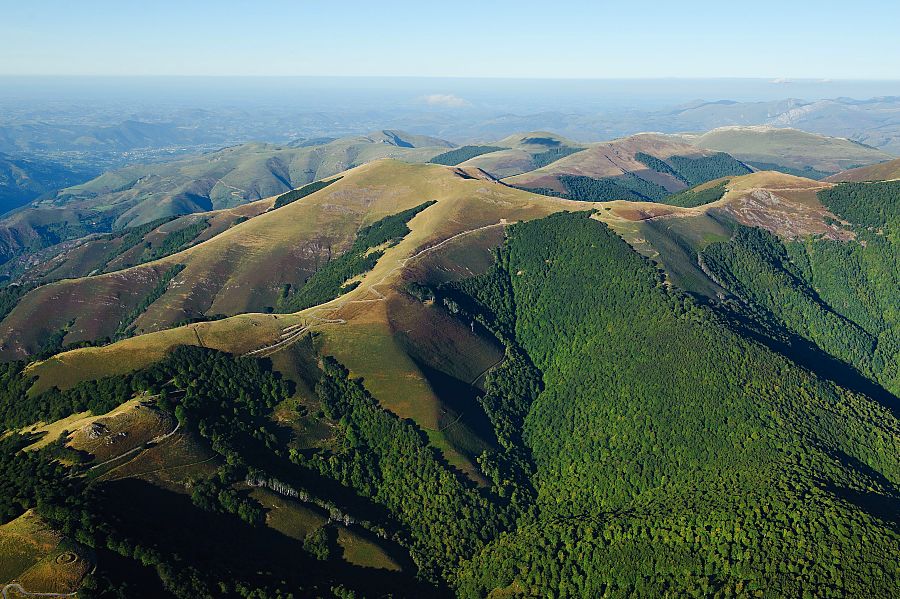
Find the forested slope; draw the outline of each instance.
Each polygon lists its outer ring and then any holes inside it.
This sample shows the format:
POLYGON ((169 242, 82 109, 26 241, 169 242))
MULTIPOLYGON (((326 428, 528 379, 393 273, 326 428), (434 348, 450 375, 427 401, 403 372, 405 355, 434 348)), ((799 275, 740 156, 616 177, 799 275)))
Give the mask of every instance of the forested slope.
POLYGON ((877 383, 895 396, 900 394, 900 294, 900 272, 896 232, 900 226, 900 182, 842 184, 819 192, 819 198, 830 211, 852 225, 845 226, 855 236, 850 242, 811 237, 786 242, 759 229, 738 228, 730 241, 713 244, 703 251, 703 261, 731 291, 756 310, 757 317, 774 320, 877 383))
POLYGON ((761 593, 765 596, 890 596, 895 589, 900 538, 883 510, 898 506, 897 418, 873 401, 820 380, 787 359, 730 331, 712 312, 664 286, 656 270, 603 225, 579 215, 563 215, 513 227, 500 259, 510 277, 516 317, 516 337, 543 373, 545 387, 528 414, 523 435, 534 459, 537 517, 488 545, 464 570, 460 584, 464 595, 476 597, 498 587, 550 596, 663 595, 671 591, 696 595, 761 593))

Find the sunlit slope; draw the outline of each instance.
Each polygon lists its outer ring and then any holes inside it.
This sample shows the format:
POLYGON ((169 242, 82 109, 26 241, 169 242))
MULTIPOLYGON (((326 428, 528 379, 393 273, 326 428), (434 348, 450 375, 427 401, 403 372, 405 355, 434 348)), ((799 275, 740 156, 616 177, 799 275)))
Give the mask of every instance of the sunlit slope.
POLYGON ((698 157, 711 154, 710 152, 699 149, 675 137, 659 134, 646 133, 611 141, 591 145, 585 150, 566 157, 541 168, 504 179, 507 183, 520 187, 550 189, 559 192, 566 192, 560 180, 561 176, 579 176, 597 179, 622 176, 630 173, 665 188, 670 192, 684 189, 688 185, 671 175, 655 171, 636 158, 636 154, 645 153, 662 160, 675 156, 698 157))
POLYGON ((816 235, 837 239, 848 239, 851 235, 822 204, 816 196, 817 191, 830 188, 832 184, 772 171, 765 171, 729 178, 725 184, 725 193, 719 200, 692 208, 684 208, 660 203, 617 201, 594 204, 598 209, 597 218, 615 226, 625 221, 636 222, 666 219, 688 219, 712 214, 724 220, 729 220, 749 226, 759 226, 785 238, 816 235))
MULTIPOLYGON (((220 306, 273 280, 273 264, 289 264, 296 268, 297 248, 323 247, 325 237, 334 248, 350 239, 359 227, 431 200, 436 202, 409 221, 410 234, 389 249, 356 289, 331 302, 293 315, 250 314, 141 335, 105 347, 71 350, 31 367, 30 372, 39 377, 34 391, 54 386, 68 387, 83 379, 129 371, 159 360, 169 348, 181 344, 202 345, 236 353, 266 356, 286 350, 308 331, 317 332, 324 352, 335 356, 366 381, 367 388, 389 409, 420 424, 453 464, 474 473, 473 460, 492 441, 478 422, 470 422, 474 389, 483 373, 503 357, 497 343, 438 309, 413 300, 402 291, 410 281, 436 281, 464 277, 484 270, 491 262, 490 249, 501 243, 505 223, 541 217, 556 211, 586 209, 589 205, 535 195, 478 177, 478 172, 432 165, 411 165, 393 161, 380 161, 349 171, 340 182, 297 202, 247 221, 198 246, 149 266, 116 273, 119 277, 178 263, 187 264, 162 297, 140 318, 146 323, 209 292, 210 273, 225 271, 228 276, 217 284, 224 296, 212 298, 220 306)), ((68 282, 76 286, 114 275, 68 282)), ((19 315, 14 313, 7 322, 17 322, 19 315)))
MULTIPOLYGON (((17 518, 0 526, 0 589, 9 584, 17 584, 31 593, 59 593, 54 596, 64 596, 77 590, 83 577, 95 567, 89 552, 50 528, 44 520, 34 512, 29 510, 17 518)), ((10 597, 20 597, 12 586, 8 591, 10 597)))
POLYGON ((816 194, 832 184, 772 171, 766 171, 727 179, 725 194, 718 201, 692 208, 683 208, 656 203, 619 201, 602 203, 595 217, 607 223, 634 248, 660 265, 664 270, 667 278, 685 289, 712 297, 723 291, 705 270, 697 254, 711 242, 727 240, 732 234, 732 224, 763 228, 786 240, 814 237, 839 241, 854 239, 853 233, 821 203, 816 194))
MULTIPOLYGON (((185 264, 159 297, 134 322, 137 332, 161 329, 185 319, 263 311, 275 305, 284 284, 298 285, 327 259, 347 247, 359 227, 429 200, 463 194, 469 189, 492 190, 483 197, 474 196, 470 203, 455 202, 461 213, 446 217, 434 217, 447 209, 432 207, 412 221, 427 220, 427 236, 437 239, 460 232, 460 222, 469 229, 497 223, 500 218, 515 219, 515 208, 496 206, 497 198, 525 198, 536 207, 559 209, 600 208, 598 218, 610 221, 635 247, 646 247, 647 238, 634 223, 653 222, 655 227, 671 218, 686 219, 681 228, 704 222, 700 229, 715 228, 706 213, 752 226, 762 226, 785 236, 820 234, 841 239, 849 235, 826 214, 814 194, 828 184, 777 173, 759 173, 731 179, 723 199, 701 208, 682 209, 661 204, 626 202, 590 204, 540 197, 481 179, 466 179, 480 173, 437 166, 411 165, 388 161, 353 169, 344 179, 308 198, 244 222, 199 245, 159 261, 113 273, 47 285, 30 293, 3 323, 2 340, 4 355, 11 357, 39 350, 44 337, 67 328, 66 343, 105 337, 114 333, 123 318, 136 308, 172 266, 185 264)), ((648 254, 654 257, 666 248, 649 247, 648 254)), ((401 247, 418 237, 416 227, 401 247)), ((668 245, 662 238, 655 245, 668 245)))
POLYGON ((843 171, 831 176, 827 180, 833 182, 863 182, 868 181, 891 180, 900 178, 900 159, 896 159, 878 164, 843 171))
POLYGON ((504 178, 528 172, 583 149, 587 146, 549 132, 538 131, 513 135, 496 142, 490 142, 488 145, 504 149, 480 155, 463 162, 459 166, 479 168, 497 178, 504 178))
POLYGON ((44 282, 68 278, 77 278, 104 272, 110 272, 151 261, 155 257, 162 257, 211 238, 234 225, 254 217, 272 208, 275 198, 269 198, 231 208, 186 215, 167 220, 155 226, 159 221, 109 234, 88 236, 80 240, 62 243, 47 249, 39 254, 26 256, 10 263, 12 274, 23 271, 18 280, 25 282, 44 282))
MULTIPOLYGON (((192 248, 157 261, 113 273, 63 281, 38 288, 23 299, 3 323, 2 338, 5 355, 16 356, 39 351, 44 337, 66 328, 66 343, 97 339, 113 335, 125 317, 131 315, 171 268, 181 264, 186 268, 167 284, 160 297, 135 317, 136 331, 160 329, 184 319, 264 310, 275 305, 284 284, 301 284, 316 268, 351 243, 358 227, 420 204, 439 191, 427 178, 412 174, 394 176, 391 166, 381 166, 370 173, 368 168, 355 171, 331 187, 279 209, 248 220, 192 248)), ((442 167, 419 167, 445 173, 453 180, 465 180, 442 167)))
POLYGON ((158 164, 135 165, 107 172, 92 180, 58 191, 51 197, 29 204, 0 220, 0 263, 32 249, 80 237, 90 233, 113 231, 150 222, 160 218, 232 207, 272 196, 373 160, 393 158, 414 162, 425 162, 452 147, 451 143, 439 139, 386 130, 363 136, 341 138, 320 144, 304 145, 250 143, 158 164))
POLYGON ((369 161, 388 157, 423 162, 450 146, 449 142, 418 136, 408 136, 399 132, 380 131, 368 136, 341 138, 323 145, 299 147, 254 143, 227 148, 214 153, 157 165, 138 165, 107 173, 92 181, 61 191, 53 201, 44 204, 57 204, 117 213, 116 226, 134 225, 167 215, 230 207, 277 194, 311 181, 327 177, 369 161))
POLYGON ((701 135, 687 137, 691 143, 702 149, 726 152, 743 161, 775 164, 800 169, 807 167, 820 171, 835 172, 856 165, 866 165, 890 160, 892 156, 878 149, 847 139, 816 134, 790 128, 778 128, 763 126, 738 126, 717 128, 701 135))

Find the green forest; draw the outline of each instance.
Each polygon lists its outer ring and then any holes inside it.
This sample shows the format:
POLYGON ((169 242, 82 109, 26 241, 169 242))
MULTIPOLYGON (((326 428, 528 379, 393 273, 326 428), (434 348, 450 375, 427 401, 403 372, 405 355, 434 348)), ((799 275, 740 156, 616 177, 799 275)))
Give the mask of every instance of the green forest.
POLYGON ((462 596, 483 597, 489 590, 513 585, 543 596, 662 596, 674 589, 689 595, 837 596, 856 595, 890 596, 896 580, 898 533, 881 512, 867 505, 896 505, 898 474, 896 420, 877 403, 820 380, 783 357, 730 331, 715 313, 662 284, 658 271, 603 225, 578 214, 557 216, 513 227, 499 261, 510 274, 516 338, 543 374, 544 388, 526 417, 522 434, 535 465, 536 516, 491 542, 463 568, 460 587, 462 596), (834 458, 836 447, 849 454, 834 458))
POLYGON ((492 146, 468 145, 445 152, 434 157, 430 161, 431 163, 449 166, 455 166, 470 159, 481 155, 507 149, 502 147, 492 146))
MULTIPOLYGON (((528 188, 529 191, 555 197, 562 197, 578 201, 599 202, 618 200, 660 202, 683 207, 696 207, 719 199, 725 192, 725 183, 699 192, 691 188, 674 194, 661 185, 644 179, 633 173, 626 173, 620 176, 597 178, 580 175, 560 175, 559 180, 566 189, 566 193, 544 188, 528 188)), ((692 188, 722 177, 742 175, 752 172, 747 166, 724 153, 698 157, 672 156, 666 161, 639 151, 634 157, 653 171, 671 176, 692 188)))
POLYGON ((662 174, 666 174, 674 177, 685 184, 690 186, 690 182, 686 179, 668 163, 661 159, 643 152, 637 152, 634 158, 641 162, 654 171, 662 174))
POLYGON ((534 168, 542 168, 563 158, 579 152, 584 148, 580 148, 565 146, 559 147, 551 148, 545 151, 534 154, 531 156, 534 168))
POLYGON ((529 191, 555 197, 562 197, 576 201, 595 202, 602 202, 615 200, 648 201, 654 202, 662 199, 668 195, 668 191, 660 185, 647 181, 629 173, 620 177, 611 177, 596 179, 591 177, 579 175, 562 175, 559 179, 567 191, 563 193, 548 189, 538 188, 528 188, 529 191))
POLYGON ((723 197, 726 191, 727 181, 723 182, 711 187, 702 190, 698 190, 692 187, 664 198, 661 202, 667 204, 680 207, 691 208, 700 206, 717 201, 723 197))
POLYGON ((339 176, 330 180, 326 180, 313 182, 299 188, 287 192, 277 197, 273 207, 276 209, 294 202, 320 190, 325 188, 343 178, 339 176))
POLYGON ((748 174, 753 171, 744 164, 725 153, 716 153, 709 156, 692 157, 675 155, 664 160, 639 151, 634 157, 653 171, 672 176, 690 186, 694 186, 723 177, 748 174))
POLYGON ((708 181, 728 176, 737 176, 752 173, 751 169, 728 154, 720 152, 712 155, 693 158, 685 156, 671 156, 668 161, 685 181, 691 185, 698 185, 708 181))
POLYGON ((766 231, 740 227, 729 242, 711 244, 702 254, 704 261, 726 287, 752 309, 758 321, 775 321, 790 333, 803 338, 895 396, 900 393, 900 297, 895 291, 900 288, 900 271, 896 233, 900 230, 900 182, 842 184, 819 193, 819 200, 836 215, 854 224, 848 227, 856 237, 850 243, 811 238, 785 243, 766 231))
POLYGON ((801 168, 787 166, 775 163, 753 161, 746 164, 760 171, 776 171, 796 176, 819 180, 823 179, 836 173, 832 172, 819 170, 808 165, 801 168))

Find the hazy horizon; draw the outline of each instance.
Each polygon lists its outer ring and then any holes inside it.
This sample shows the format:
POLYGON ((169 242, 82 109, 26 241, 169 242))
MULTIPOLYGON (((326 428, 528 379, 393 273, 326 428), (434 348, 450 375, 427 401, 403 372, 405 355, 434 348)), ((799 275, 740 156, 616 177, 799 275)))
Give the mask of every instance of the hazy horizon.
POLYGON ((790 99, 815 100, 841 98, 859 100, 900 95, 900 79, 775 79, 742 77, 720 78, 530 78, 457 77, 255 76, 177 76, 155 75, 132 76, 120 75, 96 76, 0 75, 0 100, 21 101, 51 99, 55 102, 67 101, 136 99, 145 104, 169 101, 217 104, 252 101, 278 106, 302 103, 313 109, 319 104, 330 109, 369 104, 384 108, 387 101, 400 106, 458 110, 488 107, 503 109, 607 110, 613 108, 659 108, 696 101, 763 102, 790 99))

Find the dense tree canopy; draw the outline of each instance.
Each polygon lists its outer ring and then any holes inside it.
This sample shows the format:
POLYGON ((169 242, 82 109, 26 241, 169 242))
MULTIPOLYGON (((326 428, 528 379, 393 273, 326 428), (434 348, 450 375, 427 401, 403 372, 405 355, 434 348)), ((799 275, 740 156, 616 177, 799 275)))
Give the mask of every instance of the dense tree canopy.
POLYGON ((443 153, 436 156, 430 160, 431 163, 449 166, 455 166, 470 159, 484 154, 491 153, 506 149, 501 147, 493 146, 467 145, 443 153))
POLYGON ((884 502, 897 501, 897 420, 873 402, 818 380, 786 359, 729 331, 714 313, 666 287, 655 269, 600 223, 577 215, 563 215, 512 227, 501 261, 509 270, 516 313, 516 337, 543 373, 544 387, 525 420, 525 440, 535 461, 538 519, 494 541, 463 569, 461 592, 474 597, 514 583, 532 593, 551 596, 664 595, 669 588, 701 595, 763 591, 776 595, 891 594, 896 563, 888 557, 900 547, 897 533, 874 512, 849 500, 868 493, 884 502), (833 457, 837 447, 845 454, 840 461, 833 457))
POLYGON ((289 191, 277 197, 273 208, 279 208, 294 202, 320 190, 325 188, 343 178, 339 176, 332 179, 313 182, 294 190, 289 191))

